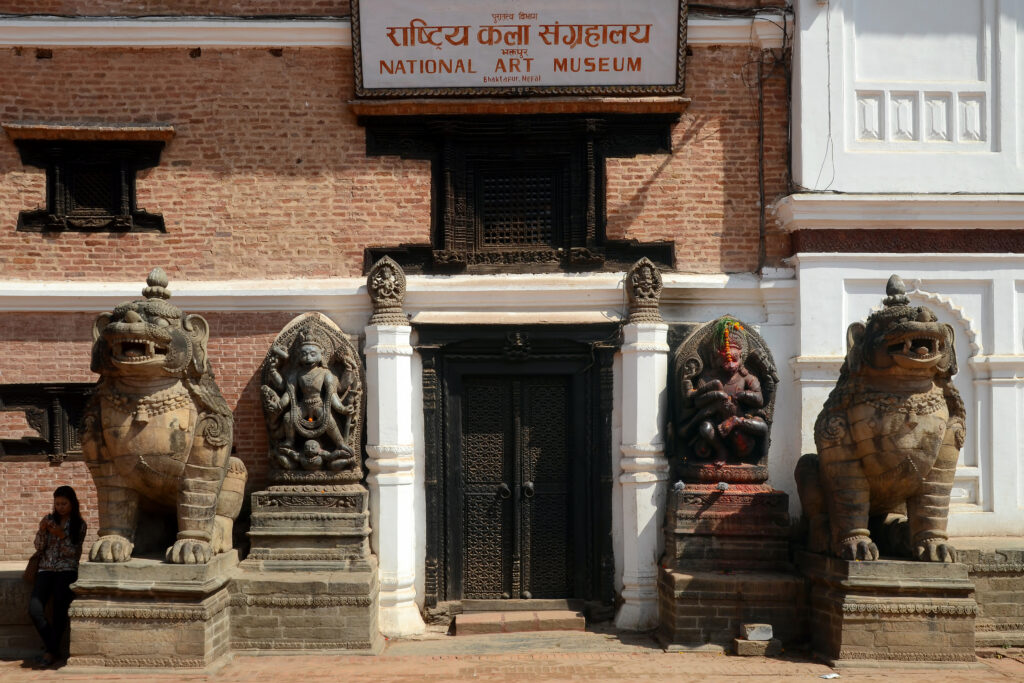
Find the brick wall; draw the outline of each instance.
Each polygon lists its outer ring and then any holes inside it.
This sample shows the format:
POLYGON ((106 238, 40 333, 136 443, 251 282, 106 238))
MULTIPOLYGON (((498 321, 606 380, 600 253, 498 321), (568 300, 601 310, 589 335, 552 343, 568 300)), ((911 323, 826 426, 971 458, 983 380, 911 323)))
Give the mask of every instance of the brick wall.
MULTIPOLYGON (((274 338, 295 314, 282 312, 224 313, 204 313, 211 326, 210 359, 220 388, 235 417, 234 448, 249 470, 249 489, 258 489, 264 486, 268 469, 266 433, 259 400, 259 367, 274 338)), ((87 314, 5 314, 0 320, 0 347, 5 350, 0 365, 0 383, 94 381, 97 376, 89 371, 92 323, 94 316, 87 314)), ((52 506, 52 492, 58 485, 69 484, 76 488, 83 503, 86 518, 94 534, 96 526, 95 490, 84 463, 75 461, 53 466, 44 461, 25 462, 11 458, 0 462, 0 543, 0 560, 27 558, 32 552, 31 542, 38 521, 52 506)), ((12 436, 0 430, 0 437, 12 436)))
MULTIPOLYGON (((158 166, 139 175, 138 206, 165 215, 167 234, 40 234, 15 232, 18 211, 45 206, 43 170, 22 166, 14 144, 0 140, 0 269, 6 279, 139 279, 158 259, 174 279, 288 278, 358 275, 365 247, 429 241, 430 174, 428 162, 365 157, 365 135, 344 103, 352 94, 350 52, 330 49, 286 49, 280 58, 263 49, 204 49, 198 58, 185 49, 53 49, 51 58, 39 59, 32 48, 0 50, 0 71, 6 75, 0 95, 2 121, 87 122, 164 122, 177 129, 158 166)), ((757 268, 758 195, 757 186, 756 52, 746 47, 695 47, 688 64, 688 92, 694 102, 673 131, 674 154, 610 160, 608 167, 608 232, 610 238, 678 239, 678 269, 693 272, 749 271, 757 268)), ((767 193, 769 200, 785 192, 785 82, 780 78, 767 81, 766 102, 767 193)), ((774 256, 786 255, 785 244, 775 232, 770 250, 774 256)))
MULTIPOLYGON (((673 154, 608 160, 608 234, 610 238, 630 237, 645 240, 676 239, 677 270, 703 273, 751 271, 758 269, 758 177, 757 76, 757 52, 745 47, 693 48, 687 63, 687 96, 693 100, 672 133, 673 154)), ((786 93, 783 79, 767 80, 765 98, 766 195, 768 203, 786 193, 786 93)), ((768 235, 769 252, 775 259, 789 255, 784 235, 775 227, 768 235)))
POLYGON ((429 220, 429 165, 390 158, 366 160, 364 134, 343 102, 352 94, 350 53, 328 49, 285 50, 280 58, 265 50, 205 50, 194 59, 185 48, 152 50, 54 49, 50 59, 36 59, 34 50, 0 50, 0 72, 6 73, 0 104, 3 120, 138 122, 168 122, 178 130, 157 168, 139 174, 138 206, 165 214, 167 234, 78 234, 48 235, 15 232, 18 211, 44 206, 44 172, 22 165, 12 142, 0 140, 0 269, 7 278, 137 279, 157 262, 176 264, 167 268, 170 279, 206 279, 346 276, 360 273, 364 246, 384 239, 396 242, 426 239, 429 220))

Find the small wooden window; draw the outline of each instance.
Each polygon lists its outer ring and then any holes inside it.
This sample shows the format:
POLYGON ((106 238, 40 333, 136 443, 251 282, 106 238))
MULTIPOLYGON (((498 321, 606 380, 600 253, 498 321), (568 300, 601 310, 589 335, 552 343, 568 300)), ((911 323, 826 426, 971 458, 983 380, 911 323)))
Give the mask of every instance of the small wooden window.
POLYGON ((76 141, 20 139, 16 142, 24 164, 43 168, 46 172, 46 208, 23 211, 19 214, 18 230, 35 232, 64 230, 90 232, 113 231, 124 232, 165 231, 163 216, 137 208, 135 196, 135 180, 137 171, 157 165, 164 142, 145 140, 111 141, 76 141))

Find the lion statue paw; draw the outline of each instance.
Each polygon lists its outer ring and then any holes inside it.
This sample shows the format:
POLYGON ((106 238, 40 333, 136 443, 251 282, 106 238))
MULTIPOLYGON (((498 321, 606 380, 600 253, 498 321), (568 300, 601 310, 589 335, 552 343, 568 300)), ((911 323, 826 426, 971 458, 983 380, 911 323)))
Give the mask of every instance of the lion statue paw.
POLYGON ((213 556, 213 547, 209 542, 192 538, 178 539, 166 552, 165 561, 174 564, 204 564, 209 562, 213 556))
POLYGON ((131 555, 134 545, 130 540, 122 536, 113 534, 100 537, 90 548, 89 557, 91 562, 114 563, 126 562, 131 559, 131 555))

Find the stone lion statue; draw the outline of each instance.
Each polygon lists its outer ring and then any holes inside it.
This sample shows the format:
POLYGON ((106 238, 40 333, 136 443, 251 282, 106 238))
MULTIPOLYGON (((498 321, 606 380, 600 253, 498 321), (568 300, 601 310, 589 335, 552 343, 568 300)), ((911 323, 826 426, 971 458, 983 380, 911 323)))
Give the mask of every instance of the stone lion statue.
POLYGON ((814 431, 817 454, 803 455, 796 468, 796 481, 808 528, 808 549, 831 553, 848 560, 876 560, 881 546, 885 553, 927 561, 954 562, 955 551, 948 543, 946 531, 950 494, 960 450, 966 435, 964 405, 950 378, 957 372, 952 326, 939 323, 931 309, 911 306, 902 280, 894 274, 888 282, 883 308, 871 314, 866 323, 855 322, 848 328, 848 352, 838 381, 817 418, 814 431))
POLYGON ((98 488, 99 537, 88 553, 92 562, 124 562, 131 559, 142 509, 175 511, 177 519, 176 541, 166 551, 166 561, 179 564, 208 563, 215 553, 231 550, 233 521, 240 511, 247 470, 241 461, 231 456, 233 417, 215 382, 207 359, 208 323, 199 315, 185 315, 168 301, 167 277, 159 267, 150 273, 142 299, 126 302, 97 318, 93 331, 92 370, 101 376, 83 420, 82 453, 98 488))

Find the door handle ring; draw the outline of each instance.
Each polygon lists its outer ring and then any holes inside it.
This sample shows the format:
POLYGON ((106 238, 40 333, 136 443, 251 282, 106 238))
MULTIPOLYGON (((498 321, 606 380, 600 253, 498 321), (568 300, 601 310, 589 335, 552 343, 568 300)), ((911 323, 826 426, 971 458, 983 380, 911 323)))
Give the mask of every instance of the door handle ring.
POLYGON ((501 499, 509 499, 512 494, 511 490, 506 483, 502 483, 495 489, 501 499))
POLYGON ((523 488, 523 493, 524 497, 528 498, 532 498, 535 492, 534 485, 532 481, 524 483, 523 488))

